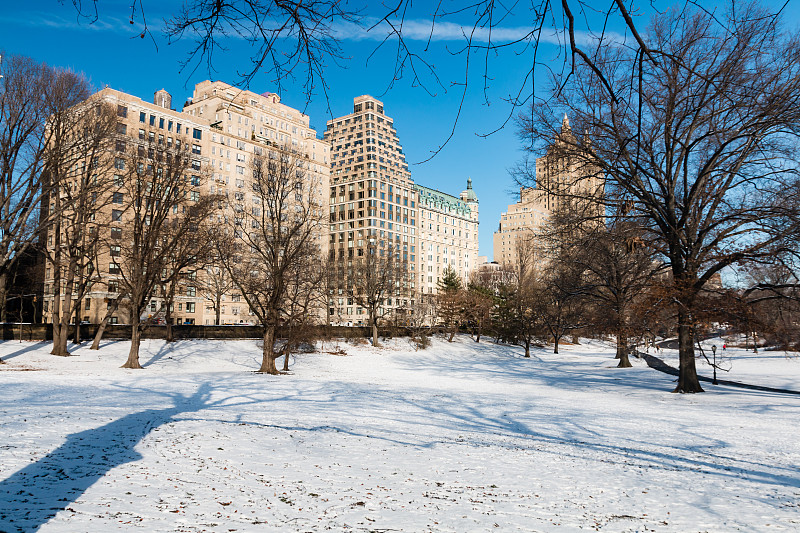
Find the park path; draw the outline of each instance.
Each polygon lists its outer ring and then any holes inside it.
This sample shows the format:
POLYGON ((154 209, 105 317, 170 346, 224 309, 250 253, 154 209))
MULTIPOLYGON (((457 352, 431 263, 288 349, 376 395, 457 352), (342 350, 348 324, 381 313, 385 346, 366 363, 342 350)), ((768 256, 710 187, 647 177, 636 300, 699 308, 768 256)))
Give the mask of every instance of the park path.
MULTIPOLYGON (((717 384, 724 385, 746 389, 786 394, 800 395, 800 391, 756 385, 721 379, 717 379, 717 384)), ((643 358, 649 367, 659 371, 676 376, 680 375, 677 369, 669 365, 659 358, 650 354, 637 351, 635 352, 638 357, 643 358)), ((663 341, 658 345, 664 348, 671 348, 669 342, 678 343, 674 341, 663 341)), ((698 374, 698 380, 706 382, 713 383, 712 379, 698 374)))

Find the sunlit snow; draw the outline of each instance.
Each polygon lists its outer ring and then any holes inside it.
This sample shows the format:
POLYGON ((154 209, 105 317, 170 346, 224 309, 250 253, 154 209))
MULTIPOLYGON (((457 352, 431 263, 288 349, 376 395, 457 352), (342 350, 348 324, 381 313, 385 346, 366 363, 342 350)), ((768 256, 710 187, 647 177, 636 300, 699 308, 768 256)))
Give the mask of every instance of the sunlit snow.
MULTIPOLYGON (((539 348, 526 360, 521 349, 460 336, 451 344, 437 338, 426 351, 415 351, 405 338, 387 341, 382 349, 334 341, 292 360, 290 376, 259 376, 260 349, 255 341, 144 341, 141 352, 142 371, 120 369, 130 344, 107 341, 98 353, 82 347, 67 359, 49 355, 49 343, 0 342, 0 392, 0 531, 302 531, 631 531, 800 531, 800 396, 704 384, 707 394, 671 395, 673 377, 650 369, 638 358, 631 369, 614 369, 613 346, 599 341, 562 345, 558 356, 539 348)), ((732 369, 720 378, 800 390, 800 359, 782 353, 728 348, 724 355, 732 369)), ((661 357, 675 365, 675 354, 662 349, 661 357)), ((701 373, 710 376, 709 368, 698 360, 701 373)))

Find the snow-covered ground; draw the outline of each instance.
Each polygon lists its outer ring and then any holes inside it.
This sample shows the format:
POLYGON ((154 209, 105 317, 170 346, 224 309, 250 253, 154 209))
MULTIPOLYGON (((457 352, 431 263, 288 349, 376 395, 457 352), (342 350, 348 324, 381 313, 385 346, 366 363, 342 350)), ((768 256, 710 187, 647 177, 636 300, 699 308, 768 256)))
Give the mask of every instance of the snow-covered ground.
MULTIPOLYGON (((182 341, 169 346, 159 341, 145 341, 140 354, 145 371, 122 370, 129 344, 110 341, 97 353, 81 347, 73 358, 54 358, 45 343, 0 342, 0 355, 8 364, 0 366, 0 531, 313 531, 667 531, 800 531, 800 396, 707 386, 703 395, 671 395, 672 377, 650 369, 637 359, 632 369, 615 369, 612 347, 596 342, 562 346, 559 356, 539 349, 530 360, 521 357, 521 349, 461 338, 451 345, 437 338, 426 351, 414 351, 404 338, 389 342, 384 349, 341 343, 295 358, 290 376, 255 375, 261 353, 255 341, 182 341)), ((800 390, 800 361, 777 352, 728 350, 734 370, 724 378, 800 390)))

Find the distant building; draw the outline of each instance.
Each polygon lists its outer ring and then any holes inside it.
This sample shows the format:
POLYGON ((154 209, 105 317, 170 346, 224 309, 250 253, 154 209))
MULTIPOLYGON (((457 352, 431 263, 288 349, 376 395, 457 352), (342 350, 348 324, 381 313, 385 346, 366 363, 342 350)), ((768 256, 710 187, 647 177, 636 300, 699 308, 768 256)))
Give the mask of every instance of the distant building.
POLYGON ((469 279, 470 272, 476 268, 478 255, 478 199, 472 188, 472 179, 467 179, 467 188, 457 197, 420 185, 413 185, 418 197, 420 216, 419 237, 420 241, 419 286, 421 294, 435 294, 437 290, 437 283, 446 268, 451 267, 461 278, 465 286, 469 279))
POLYGON ((465 280, 477 261, 478 243, 478 199, 468 179, 467 187, 458 197, 415 183, 411 176, 393 119, 384 113, 384 103, 368 95, 354 98, 352 113, 328 121, 324 138, 331 144, 331 159, 329 256, 335 270, 335 286, 329 300, 328 312, 333 322, 348 324, 364 324, 367 318, 366 310, 358 305, 349 287, 347 276, 354 262, 366 254, 370 246, 398 254, 406 273, 406 278, 391 297, 387 298, 381 310, 382 315, 403 316, 411 311, 419 295, 436 293, 436 282, 446 266, 452 266, 465 280))
POLYGON ((570 128, 568 119, 565 114, 560 131, 547 149, 546 154, 536 159, 536 188, 521 187, 519 202, 509 205, 508 210, 501 215, 497 231, 493 235, 494 260, 501 264, 511 264, 517 259, 517 245, 520 240, 529 238, 539 230, 553 212, 565 206, 567 201, 576 209, 602 220, 603 210, 602 205, 596 201, 603 193, 603 182, 596 168, 587 166, 582 159, 574 155, 575 137, 570 128))

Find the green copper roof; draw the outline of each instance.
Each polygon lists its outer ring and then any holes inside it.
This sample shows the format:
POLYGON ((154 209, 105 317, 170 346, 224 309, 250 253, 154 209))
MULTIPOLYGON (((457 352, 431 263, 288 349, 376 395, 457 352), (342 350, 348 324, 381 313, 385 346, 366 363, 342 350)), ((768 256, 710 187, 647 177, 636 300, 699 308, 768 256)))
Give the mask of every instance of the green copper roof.
POLYGON ((419 193, 419 205, 466 217, 470 216, 472 211, 469 205, 464 201, 454 196, 418 184, 414 184, 414 189, 419 193))

